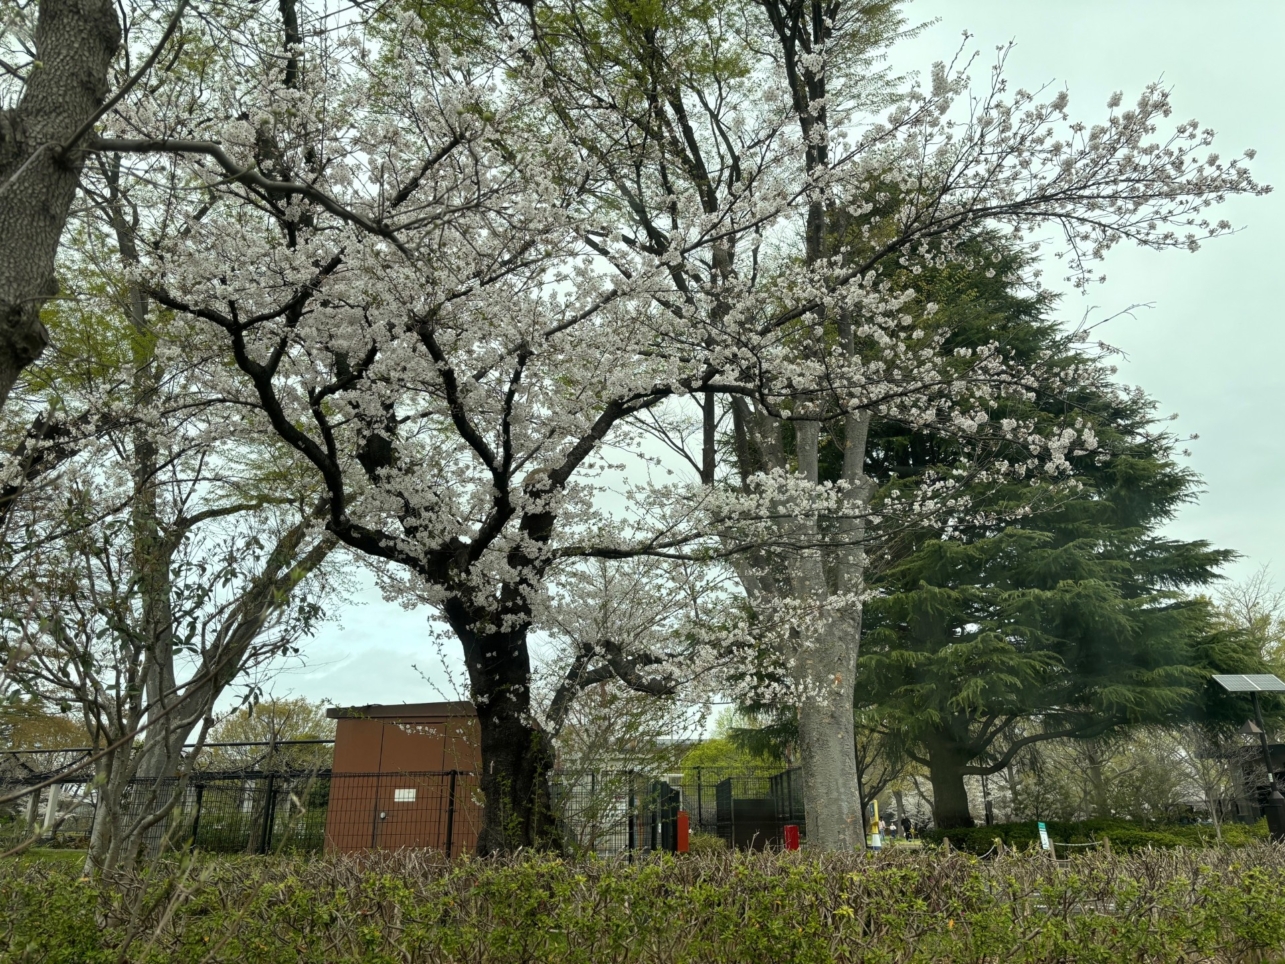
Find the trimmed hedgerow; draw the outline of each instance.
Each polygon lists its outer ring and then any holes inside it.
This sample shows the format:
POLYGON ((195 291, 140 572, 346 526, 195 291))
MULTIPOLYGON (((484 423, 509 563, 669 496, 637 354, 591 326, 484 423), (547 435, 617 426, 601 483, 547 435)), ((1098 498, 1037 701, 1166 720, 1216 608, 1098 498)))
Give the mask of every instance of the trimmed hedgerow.
MULTIPOLYGON (((1051 821, 1046 824, 1051 841, 1065 850, 1058 856, 1075 855, 1088 845, 1109 840, 1111 848, 1118 851, 1131 851, 1150 848, 1201 848, 1215 846, 1216 835, 1212 826, 1198 824, 1186 825, 1136 822, 1116 819, 1104 819, 1074 822, 1051 821)), ((1039 846, 1038 830, 1035 820, 1026 822, 930 831, 923 836, 930 842, 939 843, 948 838, 953 847, 975 854, 991 853, 997 839, 1009 848, 1027 849, 1039 846)), ((1234 847, 1243 847, 1266 841, 1269 837, 1265 819, 1254 825, 1226 824, 1221 827, 1222 844, 1234 847)))
POLYGON ((1161 851, 1087 855, 1066 869, 1038 856, 1015 854, 987 861, 956 852, 810 857, 806 854, 712 854, 700 857, 574 863, 538 856, 502 861, 459 860, 451 864, 420 852, 312 860, 220 858, 157 869, 148 875, 91 883, 55 865, 11 863, 0 867, 0 959, 5 961, 293 964, 303 962, 523 964, 527 962, 701 964, 969 962, 1285 962, 1285 846, 1261 845, 1237 851, 1161 851))

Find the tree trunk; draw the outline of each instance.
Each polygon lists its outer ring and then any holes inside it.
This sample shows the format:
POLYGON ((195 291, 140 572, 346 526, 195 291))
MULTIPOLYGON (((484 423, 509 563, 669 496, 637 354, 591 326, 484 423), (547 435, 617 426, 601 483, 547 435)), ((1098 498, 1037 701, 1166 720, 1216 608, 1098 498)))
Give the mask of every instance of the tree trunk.
POLYGON ((831 852, 848 852, 865 847, 864 822, 854 748, 854 718, 853 709, 856 650, 856 635, 842 632, 839 625, 831 624, 831 630, 810 649, 803 682, 807 690, 799 706, 799 747, 802 761, 808 847, 831 852))
POLYGON ((532 715, 530 697, 531 670, 526 625, 510 631, 489 631, 494 613, 475 611, 457 596, 442 607, 462 646, 479 722, 482 769, 480 784, 485 803, 483 825, 476 845, 478 854, 510 853, 521 848, 549 849, 559 844, 548 785, 555 755, 549 740, 532 715))
POLYGON ((480 782, 485 801, 484 820, 476 851, 482 855, 512 852, 520 848, 544 849, 556 847, 558 840, 551 801, 549 781, 554 755, 546 734, 502 699, 478 707, 483 767, 480 782))
POLYGON ((58 246, 79 181, 84 156, 73 150, 62 156, 62 148, 101 103, 108 88, 107 73, 121 39, 115 5, 109 0, 40 0, 35 39, 36 62, 29 69, 25 90, 16 108, 0 112, 0 408, 4 403, 21 371, 42 354, 50 338, 40 319, 41 305, 57 291, 54 266, 58 246))
POLYGON ((909 815, 904 801, 904 793, 900 790, 893 790, 893 796, 896 804, 898 821, 904 819, 909 815))
POLYGON ((928 743, 930 780, 933 790, 933 817, 938 830, 974 827, 975 823, 971 815, 968 796, 964 781, 964 768, 972 758, 967 750, 947 739, 936 739, 928 743))
POLYGON ((1005 765, 1005 770, 1009 791, 1010 798, 1009 809, 1009 816, 1011 820, 1016 820, 1019 812, 1018 797, 1018 785, 1016 771, 1013 763, 1011 760, 1005 765))

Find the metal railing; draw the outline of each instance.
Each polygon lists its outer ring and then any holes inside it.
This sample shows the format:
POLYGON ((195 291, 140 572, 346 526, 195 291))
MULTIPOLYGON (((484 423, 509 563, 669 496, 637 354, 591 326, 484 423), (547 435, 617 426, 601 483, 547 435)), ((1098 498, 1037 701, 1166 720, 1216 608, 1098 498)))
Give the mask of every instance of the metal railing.
MULTIPOLYGON (((477 776, 466 770, 395 773, 267 772, 195 772, 179 781, 134 781, 121 800, 123 823, 146 816, 156 800, 180 791, 179 800, 164 821, 167 845, 223 853, 340 852, 407 847, 436 849, 453 856, 473 850, 482 825, 483 804, 477 776)), ((687 812, 691 832, 720 836, 726 845, 740 847, 780 846, 784 824, 804 825, 800 770, 694 767, 671 773, 648 773, 630 770, 554 771, 549 784, 564 846, 575 852, 607 855, 675 849, 678 811, 687 812)), ((92 830, 99 790, 81 776, 29 794, 0 812, 0 846, 37 836, 45 846, 85 847, 92 830)))
POLYGON ((728 846, 749 847, 781 846, 783 825, 804 823, 801 770, 776 767, 745 768, 691 767, 668 773, 649 773, 627 770, 601 770, 578 772, 554 772, 552 785, 555 809, 561 824, 564 844, 572 850, 602 854, 672 849, 677 811, 687 812, 690 832, 720 837, 728 846))

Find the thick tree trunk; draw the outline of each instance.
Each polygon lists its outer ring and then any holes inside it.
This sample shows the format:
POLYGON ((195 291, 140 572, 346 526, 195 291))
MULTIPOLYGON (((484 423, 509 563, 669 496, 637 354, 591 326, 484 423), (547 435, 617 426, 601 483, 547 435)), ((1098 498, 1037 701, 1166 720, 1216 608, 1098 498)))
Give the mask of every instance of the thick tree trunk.
MULTIPOLYGON (((816 521, 803 519, 795 535, 801 545, 816 542, 816 548, 803 551, 790 561, 790 584, 796 599, 825 604, 827 613, 822 624, 795 650, 793 673, 799 697, 800 752, 803 769, 809 847, 830 852, 848 852, 865 847, 865 822, 857 769, 854 724, 854 688, 861 627, 859 610, 852 612, 857 603, 845 600, 832 612, 833 591, 857 593, 861 585, 865 558, 860 545, 861 529, 850 520, 839 520, 840 546, 825 547, 816 521)), ((798 472, 813 483, 819 482, 819 423, 799 421, 795 427, 798 472)), ((864 449, 864 432, 857 438, 850 438, 845 455, 845 480, 859 479, 864 449)))
MULTIPOLYGON (((782 543, 801 547, 789 553, 758 553, 732 560, 750 600, 755 606, 790 599, 815 609, 817 623, 803 623, 789 653, 792 680, 798 701, 800 747, 809 848, 846 853, 865 846, 864 816, 857 771, 853 700, 861 627, 859 600, 865 571, 864 529, 856 511, 869 496, 863 468, 868 418, 859 415, 846 417, 843 475, 849 502, 840 518, 824 520, 786 504, 779 508, 782 543)), ((796 465, 790 465, 782 446, 780 421, 734 403, 733 420, 742 477, 777 468, 796 472, 815 485, 820 479, 820 430, 817 421, 794 421, 796 465)))
POLYGON ((522 848, 550 849, 559 843, 551 802, 549 778, 554 758, 551 742, 532 716, 530 696, 530 658, 525 624, 511 631, 487 631, 495 614, 475 611, 456 596, 444 606, 445 614, 462 645, 479 722, 482 769, 480 784, 485 803, 483 824, 476 847, 479 854, 509 853, 522 848))
POLYGON ((808 847, 831 852, 849 852, 865 847, 864 822, 854 750, 853 696, 856 658, 855 641, 840 639, 824 640, 817 648, 814 678, 808 680, 810 691, 799 705, 799 747, 802 761, 808 847))
POLYGON ((929 741, 929 760, 930 780, 933 790, 933 815, 937 829, 966 828, 976 826, 971 814, 967 792, 964 782, 964 768, 970 761, 969 752, 948 739, 929 741))
POLYGON ((525 717, 501 700, 478 707, 483 767, 480 782, 485 801, 484 821, 477 843, 478 854, 510 853, 521 848, 543 849, 557 847, 558 837, 551 802, 549 779, 554 759, 552 748, 545 734, 525 717))
POLYGON ((41 0, 35 37, 36 61, 29 69, 24 92, 16 108, 0 112, 0 408, 4 404, 20 372, 40 356, 48 343, 48 334, 40 319, 41 305, 57 291, 53 263, 78 183, 84 159, 76 150, 62 156, 62 148, 101 103, 108 88, 107 73, 121 39, 115 4, 107 0, 41 0))

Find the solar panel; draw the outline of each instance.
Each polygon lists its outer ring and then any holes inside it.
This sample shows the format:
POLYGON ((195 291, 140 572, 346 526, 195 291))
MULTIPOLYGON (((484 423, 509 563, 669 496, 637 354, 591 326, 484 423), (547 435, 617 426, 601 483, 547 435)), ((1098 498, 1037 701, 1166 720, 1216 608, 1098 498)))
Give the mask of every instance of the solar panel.
POLYGON ((1212 678, 1229 692, 1285 692, 1285 682, 1270 674, 1233 674, 1231 675, 1216 675, 1212 678))

